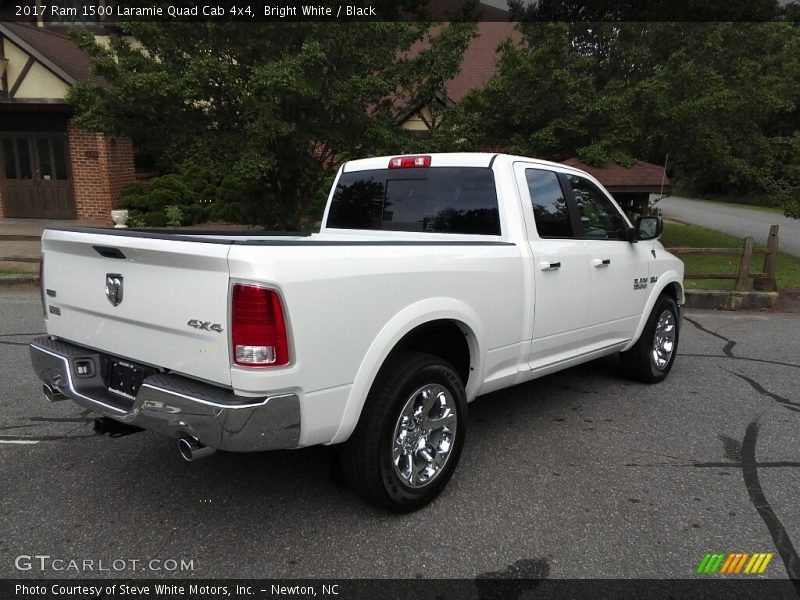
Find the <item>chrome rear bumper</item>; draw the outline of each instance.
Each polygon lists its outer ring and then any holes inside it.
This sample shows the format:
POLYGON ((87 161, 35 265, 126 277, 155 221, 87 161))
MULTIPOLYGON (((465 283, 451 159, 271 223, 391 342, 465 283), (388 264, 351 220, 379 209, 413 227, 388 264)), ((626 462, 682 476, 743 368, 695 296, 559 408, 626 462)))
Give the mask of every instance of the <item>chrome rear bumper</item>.
POLYGON ((125 398, 110 393, 103 382, 100 365, 102 354, 90 349, 44 336, 30 342, 31 363, 40 379, 81 406, 119 421, 176 438, 191 436, 204 445, 222 450, 240 452, 292 448, 297 447, 300 436, 300 404, 297 394, 283 393, 257 398, 237 396, 231 390, 203 383, 176 374, 156 373, 145 378, 135 397, 125 398), (75 365, 76 361, 91 361, 95 366, 92 376, 79 375, 75 365))

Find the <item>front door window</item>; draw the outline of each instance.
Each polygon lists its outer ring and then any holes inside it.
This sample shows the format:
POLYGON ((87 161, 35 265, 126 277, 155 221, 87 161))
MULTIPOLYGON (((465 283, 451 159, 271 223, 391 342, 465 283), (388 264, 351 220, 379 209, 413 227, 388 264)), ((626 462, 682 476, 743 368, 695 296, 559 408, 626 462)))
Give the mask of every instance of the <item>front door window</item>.
POLYGON ((626 228, 621 214, 606 195, 595 185, 589 180, 579 176, 571 175, 567 176, 580 217, 584 237, 602 239, 626 239, 626 228))

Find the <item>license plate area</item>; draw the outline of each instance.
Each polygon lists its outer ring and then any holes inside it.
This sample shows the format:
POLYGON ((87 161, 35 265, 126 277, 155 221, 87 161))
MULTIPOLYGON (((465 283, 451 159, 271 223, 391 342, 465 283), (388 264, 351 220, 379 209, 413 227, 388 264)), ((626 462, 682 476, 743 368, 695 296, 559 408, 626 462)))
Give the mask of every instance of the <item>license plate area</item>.
POLYGON ((154 370, 149 368, 123 361, 110 358, 108 367, 107 388, 110 393, 130 400, 134 400, 144 379, 155 372, 154 370))

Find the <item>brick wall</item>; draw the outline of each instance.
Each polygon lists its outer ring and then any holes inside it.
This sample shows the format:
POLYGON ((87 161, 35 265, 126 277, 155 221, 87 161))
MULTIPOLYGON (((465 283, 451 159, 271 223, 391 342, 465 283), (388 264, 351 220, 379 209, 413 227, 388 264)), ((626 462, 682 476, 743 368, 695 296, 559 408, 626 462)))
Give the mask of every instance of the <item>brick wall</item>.
POLYGON ((133 149, 130 140, 123 138, 112 138, 102 134, 85 131, 70 123, 68 129, 69 149, 74 195, 78 219, 100 221, 111 224, 110 211, 116 206, 121 190, 128 184, 134 181, 133 149))

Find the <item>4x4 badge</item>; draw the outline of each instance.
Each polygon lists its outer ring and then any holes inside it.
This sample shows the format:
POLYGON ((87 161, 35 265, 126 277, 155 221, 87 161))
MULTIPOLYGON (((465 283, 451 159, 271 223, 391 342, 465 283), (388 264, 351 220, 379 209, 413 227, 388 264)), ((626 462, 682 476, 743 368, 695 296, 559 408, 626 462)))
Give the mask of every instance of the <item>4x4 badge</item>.
POLYGON ((192 319, 187 322, 187 325, 197 329, 209 331, 214 331, 220 333, 224 330, 221 325, 217 323, 213 323, 209 321, 201 321, 197 319, 192 319))
POLYGON ((113 273, 106 273, 106 283, 105 292, 108 300, 113 306, 117 306, 123 301, 123 277, 121 274, 113 273))

